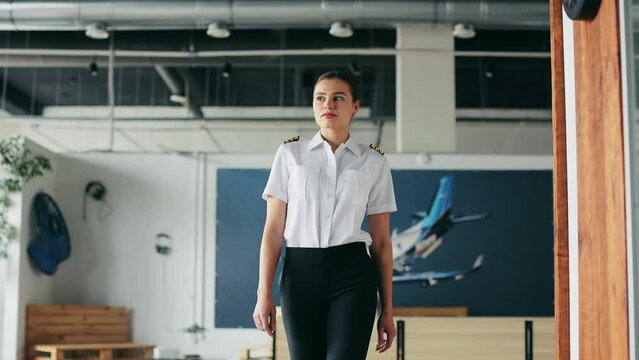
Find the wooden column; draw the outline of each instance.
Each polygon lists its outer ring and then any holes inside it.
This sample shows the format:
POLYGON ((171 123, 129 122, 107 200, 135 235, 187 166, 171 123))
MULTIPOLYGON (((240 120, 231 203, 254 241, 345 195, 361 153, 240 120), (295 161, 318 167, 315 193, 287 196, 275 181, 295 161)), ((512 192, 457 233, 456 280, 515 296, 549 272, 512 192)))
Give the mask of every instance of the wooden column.
POLYGON ((577 168, 579 263, 579 342, 580 360, 629 359, 627 285, 627 250, 626 241, 624 159, 620 39, 619 28, 619 0, 603 0, 596 18, 591 21, 574 21, 574 42, 577 127, 577 168))

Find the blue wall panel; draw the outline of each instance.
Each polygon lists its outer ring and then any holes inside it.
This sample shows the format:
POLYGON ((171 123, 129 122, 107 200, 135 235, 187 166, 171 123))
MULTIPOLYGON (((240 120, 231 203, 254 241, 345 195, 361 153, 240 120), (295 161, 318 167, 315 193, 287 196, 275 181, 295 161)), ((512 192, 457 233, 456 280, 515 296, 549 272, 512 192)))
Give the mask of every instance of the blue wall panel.
MULTIPOLYGON (((470 267, 479 254, 484 254, 484 265, 479 271, 459 281, 444 281, 432 287, 423 287, 419 284, 394 284, 394 306, 468 306, 470 316, 553 316, 553 289, 552 171, 462 171, 392 170, 394 185, 399 212, 391 214, 391 229, 396 228, 400 231, 411 225, 414 211, 427 211, 442 175, 454 175, 453 214, 463 215, 481 213, 492 214, 488 219, 456 225, 444 235, 444 242, 435 252, 415 265, 411 271, 436 271, 464 269, 470 267)), ((259 250, 265 216, 265 201, 260 198, 268 176, 268 170, 252 170, 220 169, 218 175, 215 327, 253 327, 252 314, 255 303, 258 278, 259 250)), ((277 287, 279 267, 274 282, 274 298, 278 302, 277 287)))

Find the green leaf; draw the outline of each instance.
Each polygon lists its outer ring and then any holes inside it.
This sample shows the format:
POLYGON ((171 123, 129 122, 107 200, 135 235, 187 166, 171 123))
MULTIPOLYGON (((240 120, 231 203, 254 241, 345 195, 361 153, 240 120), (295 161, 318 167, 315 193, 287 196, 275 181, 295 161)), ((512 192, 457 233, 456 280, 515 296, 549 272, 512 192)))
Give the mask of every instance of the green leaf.
POLYGON ((0 258, 6 258, 7 254, 7 245, 9 241, 15 241, 18 237, 17 228, 9 224, 7 217, 8 211, 11 205, 10 193, 18 192, 22 190, 23 183, 28 181, 33 178, 44 175, 44 171, 50 171, 51 167, 50 160, 41 155, 37 155, 33 156, 31 150, 25 147, 25 138, 18 134, 5 139, 0 140, 0 166, 5 170, 8 175, 0 181, 0 258))

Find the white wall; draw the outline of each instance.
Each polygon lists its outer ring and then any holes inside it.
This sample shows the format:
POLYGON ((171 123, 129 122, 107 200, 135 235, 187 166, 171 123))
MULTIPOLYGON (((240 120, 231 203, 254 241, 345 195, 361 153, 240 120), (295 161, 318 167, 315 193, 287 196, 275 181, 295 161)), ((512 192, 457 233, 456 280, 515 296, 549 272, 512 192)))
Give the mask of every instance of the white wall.
POLYGON ((24 339, 26 307, 27 304, 48 304, 53 300, 53 278, 40 273, 32 267, 26 254, 26 249, 29 242, 30 234, 28 226, 29 213, 31 206, 31 201, 37 192, 44 191, 56 198, 55 183, 57 164, 57 155, 30 141, 26 141, 26 147, 32 150, 33 154, 42 154, 50 159, 54 171, 46 173, 43 177, 38 177, 25 184, 21 193, 13 196, 14 203, 11 208, 9 215, 10 220, 19 230, 19 241, 12 243, 9 248, 9 256, 5 261, 5 276, 2 327, 2 359, 22 359, 24 339))
POLYGON ((133 310, 132 321, 133 340, 180 349, 182 353, 196 353, 209 357, 238 358, 240 347, 250 344, 268 344, 268 336, 255 330, 212 330, 206 333, 206 339, 196 344, 189 335, 177 331, 196 323, 210 329, 213 325, 215 256, 214 250, 215 220, 215 168, 209 165, 207 172, 206 233, 202 238, 202 223, 195 229, 195 207, 196 159, 176 155, 156 154, 78 154, 62 156, 59 162, 58 195, 72 236, 73 255, 56 276, 54 298, 55 303, 76 303, 126 306, 133 310), (99 179, 107 188, 106 199, 112 209, 111 214, 99 220, 100 203, 92 200, 87 201, 87 222, 82 222, 82 203, 84 188, 89 181, 99 179), (173 251, 169 257, 164 258, 154 252, 155 235, 161 232, 169 234, 173 240, 173 251), (163 261, 166 261, 166 287, 163 286, 163 261))
MULTIPOLYGON (((0 349, 4 349, 4 330, 5 326, 4 317, 4 307, 6 290, 5 288, 7 268, 7 262, 0 259, 0 349)), ((0 178, 4 177, 3 176, 3 172, 4 171, 0 170, 0 178)), ((4 353, 0 350, 0 357, 4 353)))

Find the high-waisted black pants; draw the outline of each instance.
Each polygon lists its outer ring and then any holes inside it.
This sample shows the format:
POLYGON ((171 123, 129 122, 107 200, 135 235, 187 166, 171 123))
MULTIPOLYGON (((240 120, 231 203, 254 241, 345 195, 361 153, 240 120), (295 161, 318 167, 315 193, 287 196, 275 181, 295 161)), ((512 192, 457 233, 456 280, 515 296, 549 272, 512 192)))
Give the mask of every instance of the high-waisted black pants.
POLYGON ((377 272, 363 242, 357 242, 326 248, 295 248, 287 247, 282 275, 280 281, 280 296, 285 330, 292 360, 352 360, 365 359, 368 350, 377 304, 377 272))

